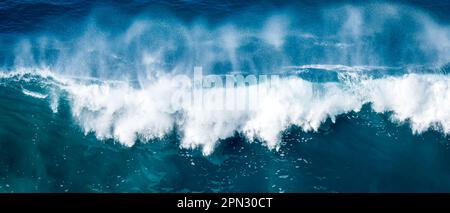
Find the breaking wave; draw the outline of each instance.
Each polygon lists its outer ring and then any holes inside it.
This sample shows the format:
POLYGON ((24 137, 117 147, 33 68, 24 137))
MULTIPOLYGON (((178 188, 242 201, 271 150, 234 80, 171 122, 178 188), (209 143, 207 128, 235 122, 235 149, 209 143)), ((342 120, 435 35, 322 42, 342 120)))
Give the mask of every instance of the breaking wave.
MULTIPOLYGON (((138 140, 145 141, 163 137, 173 131, 178 131, 181 137, 181 148, 201 148, 205 155, 211 154, 220 140, 233 136, 237 132, 245 135, 250 142, 259 141, 271 149, 279 149, 280 133, 294 125, 305 131, 317 131, 326 120, 334 121, 338 115, 360 111, 363 105, 370 104, 373 111, 380 113, 391 113, 392 122, 409 123, 413 132, 418 134, 432 128, 446 134, 450 133, 450 78, 447 73, 450 56, 450 27, 419 10, 403 5, 371 4, 367 6, 335 6, 321 8, 317 14, 303 13, 289 9, 253 17, 252 25, 245 25, 245 13, 235 16, 229 16, 220 21, 208 21, 201 18, 191 21, 183 21, 170 14, 164 14, 163 18, 144 14, 131 18, 127 18, 114 25, 101 22, 103 13, 97 12, 81 25, 79 32, 36 32, 33 36, 21 37, 11 42, 0 41, 11 49, 2 55, 3 71, 0 75, 4 84, 10 87, 20 86, 21 91, 30 97, 47 100, 53 112, 58 114, 58 101, 64 99, 70 103, 72 116, 86 134, 94 133, 98 139, 113 139, 126 146, 133 146, 138 140), (202 66, 209 74, 226 75, 235 73, 280 75, 280 82, 274 86, 264 82, 232 89, 238 91, 250 87, 266 88, 268 92, 259 97, 258 106, 251 110, 200 110, 183 101, 174 101, 171 97, 181 94, 188 95, 195 90, 192 84, 176 78, 180 73, 189 76, 195 66, 202 66), (321 23, 308 24, 311 19, 321 20, 321 23)), ((205 93, 215 97, 224 91, 218 89, 206 89, 205 93)))
MULTIPOLYGON (((211 154, 219 141, 231 137, 237 132, 244 134, 250 142, 258 140, 271 149, 279 148, 280 134, 292 125, 298 126, 304 131, 318 131, 322 123, 329 119, 333 122, 338 115, 360 111, 363 105, 370 104, 373 111, 380 113, 390 113, 391 121, 399 123, 408 123, 414 133, 421 133, 430 129, 436 130, 446 134, 450 134, 450 109, 445 106, 450 106, 450 76, 435 74, 407 74, 400 76, 386 76, 382 78, 373 78, 350 76, 343 73, 340 82, 310 82, 299 77, 281 78, 277 84, 267 88, 267 92, 260 96, 260 101, 256 108, 241 110, 216 110, 212 107, 207 110, 179 101, 174 101, 170 98, 176 94, 187 93, 195 89, 190 85, 180 86, 182 82, 169 76, 163 76, 142 88, 137 88, 125 81, 82 80, 54 74, 48 75, 35 71, 2 74, 2 83, 10 86, 20 84, 25 94, 37 99, 47 99, 53 112, 57 113, 58 99, 63 98, 69 101, 73 118, 86 134, 93 132, 98 139, 113 139, 126 146, 133 146, 137 140, 146 141, 163 137, 176 129, 181 136, 181 148, 201 148, 205 155, 211 154)), ((205 88, 205 93, 216 95, 225 91, 205 88)), ((236 87, 232 90, 239 90, 244 88, 236 87)), ((263 82, 260 88, 267 86, 263 82)), ((215 103, 205 102, 206 105, 215 103)))

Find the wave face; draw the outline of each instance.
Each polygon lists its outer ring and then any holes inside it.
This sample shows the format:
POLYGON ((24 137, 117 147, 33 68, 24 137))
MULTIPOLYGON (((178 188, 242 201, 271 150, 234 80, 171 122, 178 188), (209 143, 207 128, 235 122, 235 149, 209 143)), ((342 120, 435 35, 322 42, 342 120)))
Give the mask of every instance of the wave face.
POLYGON ((232 192, 248 191, 265 192, 369 192, 450 191, 449 151, 450 131, 450 26, 445 15, 427 5, 379 3, 355 4, 322 2, 308 6, 303 2, 281 4, 215 3, 206 6, 197 2, 186 3, 132 2, 127 4, 74 1, 65 3, 0 3, 0 11, 7 11, 6 20, 0 24, 5 33, 1 33, 0 112, 0 190, 5 192, 54 191, 90 191, 191 192, 195 191, 232 192), (35 4, 46 12, 39 19, 30 11, 29 22, 14 18, 15 10, 31 10, 35 4), (230 78, 248 80, 242 84, 222 85, 222 80, 230 78), (200 66, 204 74, 199 82, 194 71, 200 66), (201 93, 200 102, 195 98, 201 93))

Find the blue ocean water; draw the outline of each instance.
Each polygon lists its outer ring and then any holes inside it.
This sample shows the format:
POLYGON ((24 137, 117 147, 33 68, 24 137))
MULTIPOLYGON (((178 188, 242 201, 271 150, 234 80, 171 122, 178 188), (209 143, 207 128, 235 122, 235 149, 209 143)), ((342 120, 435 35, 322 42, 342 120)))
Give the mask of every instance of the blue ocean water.
POLYGON ((450 54, 450 1, 400 1, 214 1, 83 1, 6 1, 0 3, 0 192, 450 192, 450 54), (177 86, 176 75, 192 76, 194 67, 202 66, 204 74, 279 75, 282 81, 254 111, 237 110, 225 111, 197 111, 185 105, 175 105, 169 97, 172 93, 189 91, 177 86))

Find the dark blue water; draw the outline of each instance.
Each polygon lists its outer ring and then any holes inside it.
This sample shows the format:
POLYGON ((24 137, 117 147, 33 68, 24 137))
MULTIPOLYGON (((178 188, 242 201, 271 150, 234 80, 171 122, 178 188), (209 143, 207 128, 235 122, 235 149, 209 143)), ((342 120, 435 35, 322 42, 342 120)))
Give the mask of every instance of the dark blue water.
POLYGON ((450 51, 450 1, 308 1, 75 1, 7 1, 0 2, 0 192, 450 192, 450 80, 449 74, 450 51), (146 77, 161 74, 190 74, 195 66, 202 66, 205 73, 279 74, 301 79, 293 88, 277 90, 279 98, 299 88, 311 88, 313 96, 294 96, 281 104, 286 107, 279 111, 269 104, 261 109, 270 109, 259 115, 245 114, 240 120, 232 117, 243 112, 232 112, 229 117, 205 113, 187 117, 181 112, 166 113, 163 107, 168 98, 146 77), (270 146, 269 130, 277 130, 276 148, 270 146), (248 128, 263 132, 256 138, 249 138, 248 128), (122 81, 131 87, 118 87, 109 80, 122 81), (212 141, 195 143, 204 137, 212 137, 212 141), (264 115, 274 115, 276 120, 266 120, 264 115), (211 144, 213 151, 205 153, 205 147, 211 144), (138 91, 144 91, 151 96, 140 96, 138 91), (125 138, 132 135, 132 144, 125 138), (94 89, 100 85, 107 89, 94 89), (186 138, 194 140, 185 143, 186 138))

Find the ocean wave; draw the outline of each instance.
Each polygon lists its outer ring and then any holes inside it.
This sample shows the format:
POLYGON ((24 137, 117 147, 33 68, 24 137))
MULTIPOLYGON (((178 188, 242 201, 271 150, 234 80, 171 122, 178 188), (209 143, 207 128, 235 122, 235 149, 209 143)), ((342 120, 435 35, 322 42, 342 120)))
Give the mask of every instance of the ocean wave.
MULTIPOLYGON (((250 12, 251 24, 246 24, 246 14, 227 17, 217 22, 180 20, 169 13, 161 12, 159 18, 146 15, 127 17, 114 24, 101 22, 103 13, 99 11, 75 28, 80 32, 48 32, 36 33, 2 42, 7 48, 1 53, 6 71, 0 73, 2 84, 18 86, 24 94, 47 100, 53 112, 58 113, 58 101, 64 98, 69 104, 73 118, 86 134, 93 133, 100 139, 113 139, 126 146, 132 146, 139 140, 146 141, 163 137, 173 131, 179 131, 183 148, 201 148, 205 155, 211 154, 219 142, 240 132, 251 142, 260 141, 270 149, 279 149, 279 134, 294 124, 304 131, 317 131, 326 120, 334 122, 337 116, 361 110, 363 105, 370 104, 376 113, 390 113, 393 121, 399 123, 409 123, 413 132, 420 133, 432 128, 446 134, 450 134, 449 85, 448 64, 450 56, 450 31, 447 23, 437 21, 424 11, 404 5, 378 3, 365 5, 337 5, 321 8, 315 13, 278 9, 262 16, 250 12), (189 79, 190 69, 198 65, 218 76, 237 74, 255 74, 280 75, 280 81, 275 84, 265 82, 232 88, 229 92, 248 98, 233 102, 248 103, 252 97, 246 96, 248 90, 266 91, 257 95, 257 103, 250 109, 222 109, 219 102, 202 100, 202 108, 193 104, 192 95, 198 92, 194 84, 177 77, 184 73, 189 79), (286 70, 298 71, 289 76, 286 70), (318 20, 311 24, 304 20, 318 20)), ((222 99, 225 90, 218 88, 202 89, 202 95, 208 100, 222 99)))
MULTIPOLYGON (((70 102, 72 116, 86 134, 93 132, 98 139, 113 139, 126 146, 133 146, 137 140, 146 141, 163 137, 176 129, 180 130, 182 148, 201 148, 205 155, 211 154, 221 139, 232 137, 237 131, 247 137, 249 141, 260 141, 270 149, 279 149, 280 133, 293 125, 298 126, 304 131, 318 131, 322 124, 329 119, 334 123, 337 116, 351 112, 357 112, 366 104, 370 104, 374 112, 381 113, 389 113, 392 121, 398 123, 408 123, 414 133, 421 133, 430 129, 434 129, 445 134, 450 134, 450 109, 445 106, 450 106, 450 76, 434 74, 406 74, 401 76, 387 76, 383 78, 371 79, 364 78, 338 82, 310 82, 300 78, 281 78, 278 84, 272 85, 261 83, 253 86, 267 91, 258 97, 258 106, 250 109, 218 109, 215 102, 207 102, 215 99, 204 99, 203 108, 198 108, 186 99, 176 100, 172 98, 181 94, 190 97, 195 90, 191 84, 183 82, 171 75, 162 76, 153 82, 141 88, 136 88, 126 81, 118 82, 82 80, 61 76, 53 78, 63 80, 52 85, 58 85, 58 90, 47 90, 49 94, 39 93, 39 97, 52 96, 51 107, 55 109, 55 100, 64 97, 70 102), (61 91, 62 94, 56 95, 54 91, 61 91)), ((204 89, 205 97, 223 97, 224 90, 216 89, 204 89)), ((252 88, 252 86, 231 88, 237 93, 252 88)), ((2 74, 3 78, 16 78, 20 84, 17 75, 8 75, 2 74)), ((47 74, 40 79, 47 79, 47 74)))

